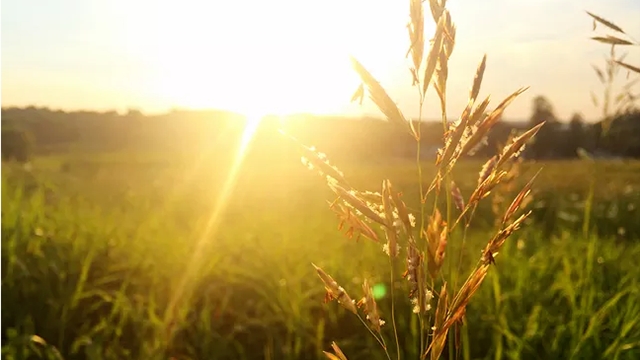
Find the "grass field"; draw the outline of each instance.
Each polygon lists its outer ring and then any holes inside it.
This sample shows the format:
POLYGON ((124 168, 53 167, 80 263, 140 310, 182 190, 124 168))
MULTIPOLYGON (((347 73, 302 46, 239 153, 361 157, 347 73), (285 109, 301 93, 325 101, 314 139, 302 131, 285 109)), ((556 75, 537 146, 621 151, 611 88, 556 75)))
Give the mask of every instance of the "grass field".
MULTIPOLYGON (((323 304, 324 289, 311 264, 320 265, 350 292, 359 295, 363 278, 370 278, 384 298, 378 301, 383 318, 388 318, 388 276, 378 277, 389 265, 380 243, 346 238, 338 229, 338 221, 326 204, 334 198, 322 178, 304 168, 296 158, 268 158, 255 153, 245 160, 233 181, 228 181, 232 162, 216 153, 196 160, 169 159, 148 155, 110 155, 39 157, 28 171, 14 164, 2 164, 2 358, 26 360, 28 354, 68 359, 317 359, 334 339, 351 359, 383 359, 384 353, 371 352, 376 344, 361 323, 333 302, 323 304)), ((599 162, 590 236, 581 234, 583 207, 590 173, 585 162, 568 162, 525 163, 511 196, 542 166, 543 170, 536 182, 530 222, 508 240, 476 297, 472 301, 458 335, 470 340, 454 355, 461 359, 640 359, 640 162, 599 162)), ((378 191, 385 175, 408 200, 417 196, 415 164, 407 160, 383 164, 334 161, 359 188, 378 191)), ((446 254, 464 254, 463 267, 470 268, 491 235, 491 199, 484 199, 463 248, 453 237, 446 254)), ((415 340, 416 318, 403 310, 397 320, 405 359, 418 357, 415 340)), ((453 173, 465 198, 475 186, 481 162, 465 161, 453 173)), ((407 309, 412 305, 400 298, 399 309, 407 309)), ((434 169, 426 163, 427 179, 434 169)))

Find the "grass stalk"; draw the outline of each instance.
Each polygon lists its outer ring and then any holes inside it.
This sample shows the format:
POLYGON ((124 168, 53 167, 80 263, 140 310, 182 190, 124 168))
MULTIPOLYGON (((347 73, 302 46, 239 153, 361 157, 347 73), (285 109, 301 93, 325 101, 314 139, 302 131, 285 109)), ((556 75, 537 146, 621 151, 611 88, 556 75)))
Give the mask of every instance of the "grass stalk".
POLYGON ((397 324, 396 325, 395 306, 396 299, 395 296, 395 257, 390 257, 390 264, 391 270, 390 281, 391 303, 391 310, 392 324, 397 351, 397 359, 400 360, 401 358, 401 349, 399 340, 397 324))

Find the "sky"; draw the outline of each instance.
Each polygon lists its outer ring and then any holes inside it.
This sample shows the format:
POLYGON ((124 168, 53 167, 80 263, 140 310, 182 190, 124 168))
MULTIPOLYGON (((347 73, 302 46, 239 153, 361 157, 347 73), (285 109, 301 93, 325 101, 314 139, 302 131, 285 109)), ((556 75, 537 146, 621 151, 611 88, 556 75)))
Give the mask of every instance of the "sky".
MULTIPOLYGON (((164 112, 174 108, 219 108, 250 114, 305 112, 379 115, 375 107, 366 99, 364 105, 350 104, 349 99, 360 82, 349 64, 348 56, 353 55, 377 78, 407 116, 417 117, 417 89, 411 85, 407 52, 408 0, 282 0, 240 1, 220 0, 171 2, 158 0, 3 0, 1 14, 2 106, 43 106, 65 110, 125 110, 132 108, 148 113, 164 112)), ((457 29, 456 43, 449 65, 447 114, 451 117, 457 117, 465 106, 476 68, 483 55, 487 53, 487 65, 480 97, 491 96, 490 108, 517 89, 526 86, 531 87, 507 109, 504 118, 523 120, 530 116, 533 96, 544 95, 551 101, 559 118, 565 120, 578 111, 588 120, 596 120, 600 112, 591 102, 590 90, 600 95, 603 90, 590 64, 602 65, 609 48, 588 38, 604 32, 602 25, 594 34, 586 9, 612 21, 640 40, 640 0, 449 0, 447 4, 457 29)), ((437 119, 441 113, 434 92, 430 90, 422 117, 437 119)), ((640 46, 629 50, 628 62, 640 65, 640 46)), ((432 37, 434 25, 427 8, 426 19, 426 38, 432 37)))

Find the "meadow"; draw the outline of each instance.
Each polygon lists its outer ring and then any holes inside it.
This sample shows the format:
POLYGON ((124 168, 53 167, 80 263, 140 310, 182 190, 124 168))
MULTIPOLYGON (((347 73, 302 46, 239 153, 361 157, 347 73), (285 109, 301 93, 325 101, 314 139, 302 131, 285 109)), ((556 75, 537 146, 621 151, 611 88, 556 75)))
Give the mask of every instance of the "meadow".
MULTIPOLYGON (((234 154, 214 151, 196 156, 133 153, 44 156, 36 158, 27 169, 17 164, 2 163, 2 358, 7 359, 321 359, 334 339, 350 359, 383 359, 385 354, 371 351, 377 345, 358 320, 334 302, 324 303, 325 291, 311 263, 327 271, 351 293, 359 294, 364 277, 374 284, 381 315, 387 319, 390 309, 384 300, 389 294, 388 259, 378 242, 346 237, 328 203, 335 199, 322 178, 305 168, 295 152, 283 151, 278 154, 250 151, 232 177, 234 154)), ((637 359, 640 355, 640 269, 640 161, 599 161, 589 233, 582 233, 585 198, 592 172, 586 160, 540 162, 524 161, 512 185, 482 201, 463 244, 452 237, 446 254, 462 254, 461 264, 444 263, 443 272, 456 283, 457 265, 465 275, 491 235, 495 216, 491 198, 504 195, 509 201, 540 167, 532 199, 526 207, 534 211, 523 227, 506 242, 487 278, 466 311, 465 322, 451 333, 455 342, 467 338, 459 349, 446 348, 444 358, 469 359, 637 359)), ((408 159, 364 162, 338 158, 334 162, 358 188, 377 191, 386 176, 403 195, 409 209, 415 209, 418 190, 415 162, 408 159)), ((415 336, 417 325, 408 301, 399 296, 397 322, 404 358, 419 358, 415 336)), ((452 173, 465 199, 476 186, 482 160, 463 160, 452 173)), ((435 169, 431 161, 424 161, 425 178, 430 179, 435 169)))

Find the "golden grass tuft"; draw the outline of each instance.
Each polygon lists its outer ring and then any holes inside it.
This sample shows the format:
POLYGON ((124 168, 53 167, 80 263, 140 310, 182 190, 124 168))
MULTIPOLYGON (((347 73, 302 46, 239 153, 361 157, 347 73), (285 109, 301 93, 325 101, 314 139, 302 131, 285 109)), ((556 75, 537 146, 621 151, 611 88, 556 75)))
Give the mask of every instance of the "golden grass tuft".
MULTIPOLYGON (((478 102, 487 63, 487 55, 483 56, 476 70, 467 103, 455 124, 450 125, 446 118, 446 87, 449 70, 448 62, 455 46, 456 28, 447 9, 445 0, 429 0, 429 8, 436 26, 425 58, 424 12, 422 0, 409 0, 408 9, 409 16, 408 31, 410 43, 406 56, 412 55, 412 86, 417 86, 421 112, 428 86, 432 83, 441 103, 444 147, 439 150, 436 160, 437 172, 424 193, 421 167, 418 161, 421 213, 411 213, 389 179, 383 180, 380 192, 360 191, 351 186, 342 172, 330 164, 326 157, 313 148, 300 145, 306 165, 326 178, 327 184, 337 197, 330 205, 340 220, 339 228, 347 227, 346 236, 362 236, 382 245, 381 255, 387 257, 391 271, 391 284, 396 282, 397 257, 404 253, 406 268, 401 277, 405 279, 406 293, 414 306, 413 313, 419 320, 419 348, 414 351, 423 358, 439 359, 448 343, 450 349, 460 344, 448 337, 448 332, 463 322, 468 304, 483 282, 500 249, 510 236, 521 227, 530 212, 519 214, 529 199, 537 172, 497 218, 495 233, 480 250, 481 254, 474 268, 461 286, 444 278, 442 269, 448 261, 462 263, 462 252, 457 260, 447 254, 447 243, 454 241, 465 242, 466 230, 461 235, 454 231, 463 218, 467 227, 472 221, 476 207, 507 179, 526 144, 533 138, 543 125, 538 125, 517 136, 513 136, 479 171, 477 186, 466 200, 452 177, 452 170, 460 159, 482 146, 490 130, 500 121, 505 110, 526 88, 519 89, 508 96, 491 111, 487 112, 490 100, 489 96, 478 102), (441 211, 438 201, 440 195, 447 199, 447 208, 441 211), (430 195, 434 201, 430 216, 425 209, 430 195), (458 218, 452 218, 453 206, 458 210, 458 218), (431 303, 437 297, 434 315, 431 303), (416 217, 421 223, 416 227, 416 217), (442 183, 448 191, 442 191, 442 183)), ((314 266, 325 287, 328 301, 336 299, 341 306, 356 315, 381 347, 388 359, 392 357, 381 327, 383 323, 368 280, 362 286, 365 295, 356 304, 343 288, 319 267, 314 266)), ((352 65, 362 82, 350 100, 363 102, 365 91, 390 123, 410 133, 419 142, 421 133, 407 119, 387 92, 369 71, 356 58, 351 58, 352 65)), ((395 321, 395 291, 391 285, 391 321, 397 359, 401 358, 402 351, 395 321)), ((323 352, 330 359, 346 360, 346 355, 332 342, 334 353, 323 352)), ((457 279, 461 274, 449 274, 457 279)))

